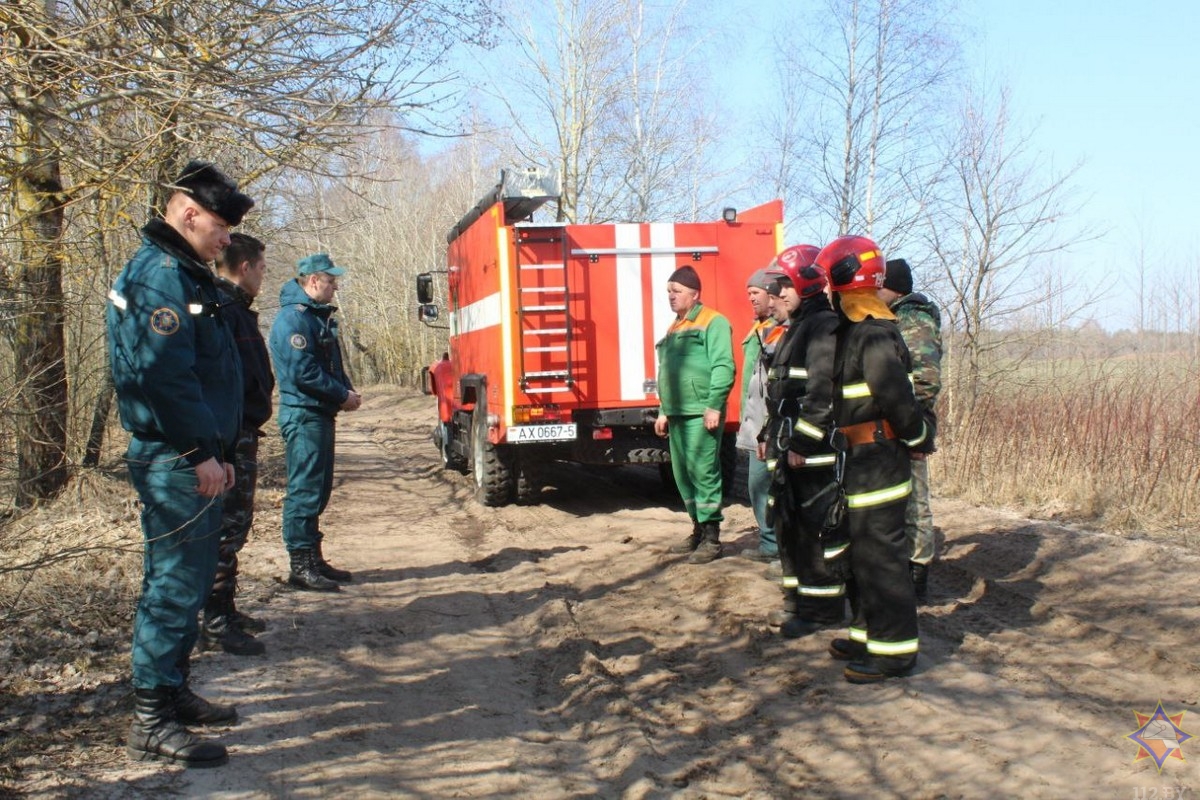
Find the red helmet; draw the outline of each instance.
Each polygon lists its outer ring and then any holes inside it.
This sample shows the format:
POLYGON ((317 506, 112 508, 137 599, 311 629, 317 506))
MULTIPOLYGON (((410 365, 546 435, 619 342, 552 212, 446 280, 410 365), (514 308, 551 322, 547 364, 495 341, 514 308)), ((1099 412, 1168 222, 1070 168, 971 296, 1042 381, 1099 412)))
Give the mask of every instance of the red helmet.
POLYGON ((825 270, 814 264, 820 249, 813 245, 803 244, 789 247, 779 253, 765 270, 769 276, 787 278, 802 297, 808 297, 823 291, 827 282, 825 270))
POLYGON ((823 248, 816 257, 816 263, 826 271, 829 277, 832 290, 838 292, 864 288, 876 289, 882 287, 886 271, 884 257, 874 241, 863 236, 847 235, 838 237, 823 248))

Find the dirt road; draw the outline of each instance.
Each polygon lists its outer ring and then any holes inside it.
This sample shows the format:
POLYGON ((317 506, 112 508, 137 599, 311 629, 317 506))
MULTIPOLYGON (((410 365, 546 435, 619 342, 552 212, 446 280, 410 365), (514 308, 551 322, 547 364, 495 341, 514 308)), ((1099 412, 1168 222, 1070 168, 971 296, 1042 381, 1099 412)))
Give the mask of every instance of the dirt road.
MULTIPOLYGON (((265 658, 202 654, 194 666, 197 687, 207 695, 237 702, 243 721, 220 734, 232 751, 228 767, 194 771, 129 764, 115 753, 109 768, 78 776, 93 797, 179 796, 233 798, 653 797, 1136 798, 1192 797, 1199 788, 1200 739, 1178 742, 1185 759, 1135 759, 1140 746, 1126 737, 1160 704, 1185 732, 1200 734, 1193 712, 1200 692, 1197 596, 1200 558, 1179 547, 1077 531, 944 501, 934 507, 945 541, 921 621, 922 647, 918 675, 876 686, 849 686, 825 650, 832 633, 790 642, 768 632, 764 618, 780 597, 759 566, 735 557, 695 567, 664 551, 688 532, 683 512, 667 506, 653 472, 561 467, 541 506, 487 509, 472 500, 465 477, 441 471, 429 437, 433 404, 406 391, 375 389, 360 412, 340 419, 338 484, 324 526, 329 560, 355 571, 358 580, 337 596, 291 591, 278 581, 286 573, 276 508, 265 508, 244 559, 247 575, 241 605, 269 623, 265 658)), ((728 511, 726 540, 749 545, 750 511, 738 505, 728 511)), ((262 501, 277 504, 283 492, 277 481, 264 487, 262 501)))

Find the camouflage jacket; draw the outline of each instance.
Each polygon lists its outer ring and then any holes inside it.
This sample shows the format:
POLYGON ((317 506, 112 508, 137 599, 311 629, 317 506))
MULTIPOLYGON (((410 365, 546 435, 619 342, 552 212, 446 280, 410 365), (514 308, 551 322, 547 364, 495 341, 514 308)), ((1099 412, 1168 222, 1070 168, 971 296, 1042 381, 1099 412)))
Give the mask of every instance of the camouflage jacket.
POLYGON ((936 420, 935 404, 941 387, 940 368, 942 353, 942 343, 940 329, 940 313, 936 304, 920 293, 912 293, 899 298, 891 304, 891 310, 897 315, 897 323, 912 360, 912 377, 915 395, 926 416, 936 420))

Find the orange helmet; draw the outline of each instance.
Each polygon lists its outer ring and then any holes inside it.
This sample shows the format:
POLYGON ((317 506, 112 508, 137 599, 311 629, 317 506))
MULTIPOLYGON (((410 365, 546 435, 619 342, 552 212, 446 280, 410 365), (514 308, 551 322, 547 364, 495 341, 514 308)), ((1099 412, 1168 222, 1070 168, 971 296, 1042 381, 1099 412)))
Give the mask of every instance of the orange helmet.
POLYGON ((829 276, 832 291, 837 292, 863 288, 876 289, 882 287, 886 272, 884 256, 874 241, 863 236, 847 235, 838 237, 823 248, 816 257, 816 264, 825 270, 829 276))
POLYGON ((792 284, 801 297, 808 297, 823 291, 827 281, 826 272, 814 263, 820 251, 815 245, 802 244, 789 247, 779 253, 765 270, 769 276, 787 278, 792 284))

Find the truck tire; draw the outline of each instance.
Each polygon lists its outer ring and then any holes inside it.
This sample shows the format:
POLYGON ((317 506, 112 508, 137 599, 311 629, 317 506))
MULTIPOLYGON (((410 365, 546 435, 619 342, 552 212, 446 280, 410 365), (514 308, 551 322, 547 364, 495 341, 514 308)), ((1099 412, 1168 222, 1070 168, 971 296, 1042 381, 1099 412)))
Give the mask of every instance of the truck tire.
POLYGON ((487 437, 486 416, 474 417, 472 428, 472 474, 476 498, 482 505, 495 507, 509 504, 513 494, 513 471, 510 464, 511 456, 506 448, 492 444, 487 437))
POLYGON ((541 474, 542 465, 537 456, 528 454, 515 457, 514 498, 516 503, 524 505, 536 504, 539 500, 542 487, 541 474))

